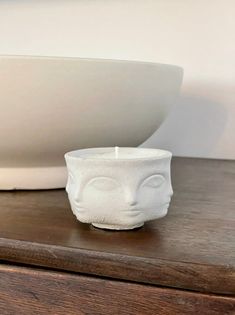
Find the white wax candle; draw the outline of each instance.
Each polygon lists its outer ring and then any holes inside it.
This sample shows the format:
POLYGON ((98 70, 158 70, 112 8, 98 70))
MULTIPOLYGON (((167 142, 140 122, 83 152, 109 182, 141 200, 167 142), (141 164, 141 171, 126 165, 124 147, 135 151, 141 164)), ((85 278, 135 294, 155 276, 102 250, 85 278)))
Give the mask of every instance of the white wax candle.
POLYGON ((157 149, 138 148, 124 147, 119 147, 115 146, 117 147, 95 148, 88 149, 73 151, 69 154, 77 158, 88 159, 90 159, 117 160, 117 161, 122 160, 131 159, 135 160, 136 159, 144 159, 161 158, 169 154, 167 153, 169 152, 157 149))

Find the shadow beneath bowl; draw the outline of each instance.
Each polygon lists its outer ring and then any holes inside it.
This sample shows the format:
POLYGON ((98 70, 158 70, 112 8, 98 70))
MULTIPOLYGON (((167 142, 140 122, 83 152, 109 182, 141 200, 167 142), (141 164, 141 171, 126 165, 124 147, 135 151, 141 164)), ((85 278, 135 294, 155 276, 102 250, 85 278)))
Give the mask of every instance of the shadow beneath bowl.
POLYGON ((167 118, 158 130, 148 139, 140 147, 155 147, 170 150, 175 155, 181 156, 208 157, 213 157, 213 152, 220 139, 220 138, 223 133, 227 120, 227 109, 221 104, 208 99, 194 96, 184 95, 178 101, 167 118))

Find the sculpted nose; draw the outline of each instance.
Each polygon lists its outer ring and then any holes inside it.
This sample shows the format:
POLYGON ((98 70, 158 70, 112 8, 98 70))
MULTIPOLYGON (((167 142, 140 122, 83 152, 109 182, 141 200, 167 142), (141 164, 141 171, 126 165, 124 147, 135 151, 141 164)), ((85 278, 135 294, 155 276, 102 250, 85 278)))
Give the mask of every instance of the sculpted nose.
POLYGON ((81 192, 80 187, 75 188, 68 184, 66 186, 66 190, 67 192, 75 202, 79 202, 81 198, 80 199, 81 195, 81 192))
POLYGON ((137 204, 137 196, 135 192, 127 191, 126 190, 125 199, 127 204, 131 206, 133 206, 137 204))
POLYGON ((74 197, 75 201, 77 202, 81 201, 80 200, 81 191, 80 188, 78 188, 75 190, 74 197))

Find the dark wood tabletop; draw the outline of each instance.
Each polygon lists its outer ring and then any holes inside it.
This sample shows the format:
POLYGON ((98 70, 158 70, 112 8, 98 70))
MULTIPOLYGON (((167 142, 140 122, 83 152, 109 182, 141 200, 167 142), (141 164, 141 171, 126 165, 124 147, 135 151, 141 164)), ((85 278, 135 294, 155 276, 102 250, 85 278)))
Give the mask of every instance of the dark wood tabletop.
POLYGON ((79 223, 72 213, 64 190, 32 191, 18 191, 0 192, 0 259, 4 262, 11 262, 44 267, 104 277, 145 283, 168 287, 186 289, 203 292, 210 292, 234 295, 235 291, 235 161, 185 158, 174 158, 172 164, 172 177, 174 194, 168 215, 164 218, 147 223, 142 228, 132 231, 107 231, 94 228, 90 225, 79 223))

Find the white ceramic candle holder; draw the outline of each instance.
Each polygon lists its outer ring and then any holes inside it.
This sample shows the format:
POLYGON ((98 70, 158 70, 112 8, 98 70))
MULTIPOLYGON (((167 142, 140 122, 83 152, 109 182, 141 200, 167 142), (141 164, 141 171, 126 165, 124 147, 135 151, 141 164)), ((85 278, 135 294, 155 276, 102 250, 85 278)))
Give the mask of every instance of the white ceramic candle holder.
POLYGON ((86 223, 90 223, 95 227, 107 229, 123 230, 136 228, 141 226, 147 221, 164 217, 167 213, 171 197, 173 193, 170 174, 170 165, 172 154, 167 151, 154 149, 136 148, 96 148, 73 151, 65 154, 65 158, 68 170, 68 180, 66 188, 73 213, 79 221, 86 223))

